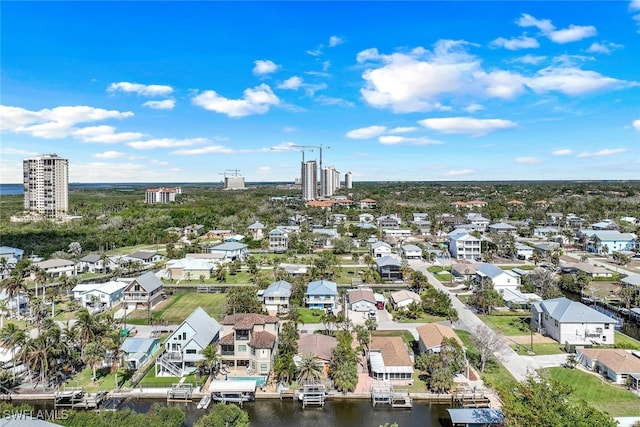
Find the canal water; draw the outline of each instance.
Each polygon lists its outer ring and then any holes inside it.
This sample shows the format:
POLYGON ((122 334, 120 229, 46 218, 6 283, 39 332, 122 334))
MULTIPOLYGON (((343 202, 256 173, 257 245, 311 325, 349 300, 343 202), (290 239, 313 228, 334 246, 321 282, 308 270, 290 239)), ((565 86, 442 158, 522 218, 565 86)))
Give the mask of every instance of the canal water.
MULTIPOLYGON (((446 405, 433 405, 427 402, 414 401, 413 409, 392 409, 387 405, 378 405, 374 408, 369 400, 338 399, 328 400, 323 408, 314 408, 310 407, 303 409, 301 403, 292 399, 261 399, 243 404, 243 409, 249 414, 250 427, 377 427, 386 423, 392 424, 397 423, 399 427, 443 427, 450 426, 446 405)), ((139 413, 146 413, 154 403, 167 404, 164 399, 131 399, 120 402, 117 409, 129 408, 139 413)), ((197 402, 185 403, 173 403, 169 404, 183 409, 186 415, 186 426, 190 427, 202 416, 213 408, 214 403, 206 410, 197 409, 197 402)), ((37 410, 51 410, 54 405, 41 402, 24 402, 31 404, 37 410)), ((107 409, 112 407, 112 401, 107 403, 103 408, 107 409)))

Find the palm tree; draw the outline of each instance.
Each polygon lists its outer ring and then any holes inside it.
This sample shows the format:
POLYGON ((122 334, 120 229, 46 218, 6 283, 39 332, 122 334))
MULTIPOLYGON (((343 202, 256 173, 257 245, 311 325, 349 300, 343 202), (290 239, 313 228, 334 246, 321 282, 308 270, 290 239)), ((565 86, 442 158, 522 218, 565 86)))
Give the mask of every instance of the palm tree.
POLYGON ((13 323, 7 323, 0 331, 1 341, 2 345, 6 348, 11 348, 12 354, 13 366, 12 370, 13 376, 14 381, 15 377, 16 356, 15 352, 17 347, 23 347, 27 338, 27 336, 24 330, 19 328, 13 323))
MULTIPOLYGON (((9 305, 10 311, 14 305, 19 311, 19 297, 21 293, 26 293, 26 286, 24 281, 22 277, 16 277, 12 276, 2 281, 2 287, 5 291, 9 305), (15 297, 18 297, 15 304, 12 303, 15 297)), ((10 313, 10 317, 14 313, 10 313)))
POLYGON ((46 379, 50 369, 51 356, 45 333, 36 338, 27 340, 22 352, 25 361, 31 371, 36 371, 40 373, 40 377, 43 388, 46 389, 47 385, 46 379))
POLYGON ((84 353, 86 345, 92 341, 96 336, 100 328, 100 324, 96 320, 95 316, 90 313, 87 308, 83 307, 76 312, 76 326, 79 332, 81 349, 81 353, 84 353))
POLYGON ((323 372, 320 364, 316 360, 314 354, 308 353, 303 355, 299 363, 297 373, 297 381, 300 383, 314 383, 321 378, 323 372))
POLYGON ((217 366, 219 362, 219 356, 218 351, 217 344, 210 344, 199 352, 203 357, 197 364, 199 368, 201 368, 207 373, 215 376, 217 373, 217 366))
POLYGON ((83 360, 87 365, 91 366, 93 373, 92 381, 95 381, 97 377, 96 371, 96 367, 98 363, 104 359, 105 355, 105 350, 99 342, 92 342, 87 344, 84 350, 83 360))
POLYGON ((111 354, 111 373, 114 374, 115 382, 115 388, 118 389, 119 387, 118 374, 118 369, 119 369, 123 352, 122 353, 121 343, 119 335, 119 330, 112 330, 108 338, 104 341, 105 347, 111 354))
POLYGON ((9 308, 7 304, 7 300, 3 300, 1 301, 0 302, 0 329, 3 329, 6 316, 9 312, 9 308))

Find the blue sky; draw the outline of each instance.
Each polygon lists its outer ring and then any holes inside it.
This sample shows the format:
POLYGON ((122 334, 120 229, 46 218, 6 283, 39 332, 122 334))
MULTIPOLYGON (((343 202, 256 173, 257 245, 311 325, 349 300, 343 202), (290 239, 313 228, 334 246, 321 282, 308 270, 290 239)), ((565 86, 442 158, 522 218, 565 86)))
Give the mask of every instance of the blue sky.
MULTIPOLYGON (((640 0, 601 2, 345 2, 1 2, 1 63, 0 122, 2 129, 0 183, 21 183, 23 158, 53 152, 69 159, 71 182, 219 182, 225 170, 238 169, 247 181, 292 181, 300 172, 301 152, 291 145, 323 146, 323 164, 353 174, 354 181, 396 180, 425 181, 458 180, 639 179, 640 171, 640 0)), ((307 159, 318 158, 318 149, 305 153, 307 159)))

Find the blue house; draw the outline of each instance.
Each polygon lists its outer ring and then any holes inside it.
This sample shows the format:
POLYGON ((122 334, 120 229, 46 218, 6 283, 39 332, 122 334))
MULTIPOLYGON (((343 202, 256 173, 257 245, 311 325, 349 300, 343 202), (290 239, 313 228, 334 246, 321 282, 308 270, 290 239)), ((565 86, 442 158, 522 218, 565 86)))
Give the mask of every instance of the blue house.
POLYGON ((622 233, 616 230, 594 230, 589 229, 585 230, 580 230, 580 235, 586 237, 585 242, 585 249, 590 252, 598 254, 605 252, 611 253, 619 251, 632 251, 634 247, 637 236, 632 233, 622 233))
POLYGON ((123 357, 126 364, 126 368, 130 370, 135 370, 139 368, 148 360, 152 357, 155 352, 159 350, 160 346, 160 338, 144 338, 128 337, 122 343, 121 348, 124 354, 123 357))
POLYGON ((333 310, 336 308, 337 294, 337 285, 335 282, 324 280, 309 282, 305 296, 305 305, 311 309, 328 309, 333 310))

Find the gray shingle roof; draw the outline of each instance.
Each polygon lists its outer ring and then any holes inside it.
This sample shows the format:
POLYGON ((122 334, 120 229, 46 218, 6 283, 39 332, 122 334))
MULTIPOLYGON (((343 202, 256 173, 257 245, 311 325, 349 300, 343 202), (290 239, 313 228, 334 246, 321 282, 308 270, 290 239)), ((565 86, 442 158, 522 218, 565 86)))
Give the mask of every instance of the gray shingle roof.
POLYGON ((570 300, 567 298, 561 297, 540 302, 539 305, 544 311, 548 312, 551 317, 563 323, 617 323, 614 319, 599 312, 579 302, 570 300))
POLYGON ((163 286, 161 280, 152 272, 148 272, 136 278, 134 281, 138 283, 146 292, 151 292, 163 286))
POLYGON ((282 280, 273 283, 264 291, 263 296, 266 297, 279 297, 281 296, 286 297, 290 297, 292 292, 292 287, 291 283, 282 280))
POLYGON ((204 311, 205 310, 198 306, 184 322, 193 328, 195 332, 193 339, 200 347, 204 348, 211 343, 221 330, 221 325, 204 311))

